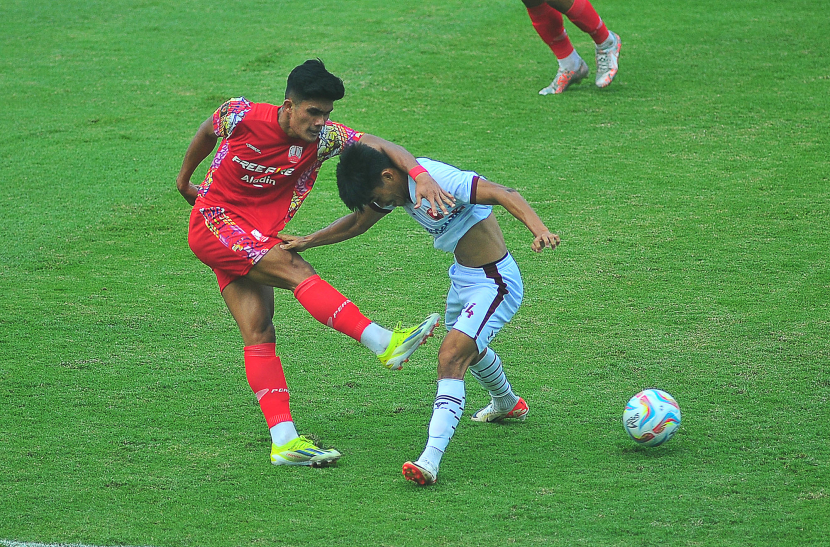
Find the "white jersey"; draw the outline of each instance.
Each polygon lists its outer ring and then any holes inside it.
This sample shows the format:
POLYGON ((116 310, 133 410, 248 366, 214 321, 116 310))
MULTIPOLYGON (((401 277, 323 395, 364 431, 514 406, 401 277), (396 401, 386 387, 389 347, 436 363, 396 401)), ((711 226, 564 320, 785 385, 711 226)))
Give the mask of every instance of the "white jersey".
MULTIPOLYGON (((424 167, 441 188, 455 197, 456 205, 446 217, 440 210, 427 209, 423 204, 418 210, 414 208, 416 184, 412 177, 408 178, 410 202, 403 206, 407 213, 426 229, 435 238, 434 248, 448 252, 453 252, 459 240, 472 226, 488 217, 492 210, 492 206, 474 204, 479 175, 471 171, 462 171, 450 165, 427 158, 417 158, 418 163, 424 167)), ((381 211, 390 211, 395 207, 384 209, 372 204, 375 209, 381 211)))

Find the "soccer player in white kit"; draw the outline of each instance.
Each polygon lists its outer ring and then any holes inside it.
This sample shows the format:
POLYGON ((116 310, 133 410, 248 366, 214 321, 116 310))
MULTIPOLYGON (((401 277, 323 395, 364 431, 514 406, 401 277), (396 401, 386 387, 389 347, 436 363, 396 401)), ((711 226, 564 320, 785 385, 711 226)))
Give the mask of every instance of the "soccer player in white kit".
POLYGON ((451 284, 448 294, 445 321, 448 332, 439 350, 438 383, 426 448, 418 459, 404 463, 403 474, 407 479, 422 485, 435 484, 442 457, 463 413, 465 398, 464 376, 468 369, 490 396, 492 402, 472 415, 473 421, 494 422, 511 418, 524 420, 529 410, 526 402, 514 392, 505 375, 499 356, 488 346, 496 334, 514 315, 522 301, 523 285, 518 266, 506 248, 502 232, 492 212, 492 205, 500 205, 526 225, 534 237, 531 247, 536 252, 557 247, 561 239, 548 229, 531 207, 517 191, 489 181, 470 171, 462 171, 452 166, 426 158, 418 158, 418 162, 441 187, 455 198, 456 205, 446 216, 439 211, 414 208, 415 185, 411 176, 394 165, 385 153, 368 145, 358 143, 342 152, 337 170, 337 182, 341 199, 354 212, 312 234, 302 237, 280 234, 284 248, 298 252, 308 248, 340 242, 363 233, 396 207, 402 207, 435 238, 434 245, 437 249, 454 253, 455 262, 449 269, 451 284))

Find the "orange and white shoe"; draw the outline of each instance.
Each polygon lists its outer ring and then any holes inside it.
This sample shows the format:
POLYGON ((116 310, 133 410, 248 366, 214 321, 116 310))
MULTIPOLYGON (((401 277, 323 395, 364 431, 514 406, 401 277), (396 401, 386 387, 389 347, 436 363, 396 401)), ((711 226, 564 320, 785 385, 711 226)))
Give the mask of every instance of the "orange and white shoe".
POLYGON ((524 422, 530 409, 524 400, 521 396, 515 406, 510 411, 500 411, 495 409, 492 400, 489 405, 473 414, 471 418, 473 421, 490 423, 497 422, 507 419, 517 419, 524 422))
POLYGON ((414 462, 409 461, 404 464, 402 469, 402 473, 406 480, 414 482, 422 486, 434 485, 437 481, 438 467, 426 460, 418 460, 414 462))
POLYGON ((618 64, 621 47, 621 41, 619 36, 612 32, 609 34, 613 39, 613 43, 609 46, 605 48, 596 47, 596 61, 597 65, 596 84, 599 88, 604 88, 611 84, 618 72, 618 64))
POLYGON ((589 69, 584 60, 580 58, 579 67, 575 70, 567 70, 560 67, 554 79, 550 85, 539 91, 539 95, 559 94, 563 93, 570 85, 578 83, 589 74, 589 69))

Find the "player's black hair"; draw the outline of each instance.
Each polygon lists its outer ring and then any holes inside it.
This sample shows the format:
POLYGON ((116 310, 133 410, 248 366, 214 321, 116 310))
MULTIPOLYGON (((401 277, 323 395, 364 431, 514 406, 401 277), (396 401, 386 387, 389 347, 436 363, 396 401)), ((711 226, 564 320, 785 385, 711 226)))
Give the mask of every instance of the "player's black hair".
POLYGON ((319 58, 309 60, 293 69, 288 77, 285 93, 285 97, 300 102, 311 99, 327 99, 332 101, 341 100, 346 92, 342 80, 328 71, 325 67, 323 62, 319 58))
POLYGON ((393 167, 393 163, 385 153, 358 142, 344 149, 340 156, 340 160, 336 170, 336 179, 340 197, 344 204, 352 211, 359 211, 372 202, 374 190, 383 184, 381 176, 384 169, 393 167))

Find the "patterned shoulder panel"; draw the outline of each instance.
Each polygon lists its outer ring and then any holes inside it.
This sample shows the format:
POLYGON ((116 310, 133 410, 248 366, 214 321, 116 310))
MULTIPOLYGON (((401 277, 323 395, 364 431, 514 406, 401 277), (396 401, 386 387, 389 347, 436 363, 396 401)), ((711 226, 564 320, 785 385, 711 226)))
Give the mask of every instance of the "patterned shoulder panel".
POLYGON ((243 97, 239 97, 230 99, 217 109, 213 115, 213 130, 217 137, 226 138, 230 136, 235 128, 251 108, 251 103, 243 97))
POLYGON ((344 148, 357 141, 363 136, 363 133, 354 130, 342 124, 329 120, 323 130, 320 134, 318 146, 318 161, 324 161, 340 154, 344 148))

